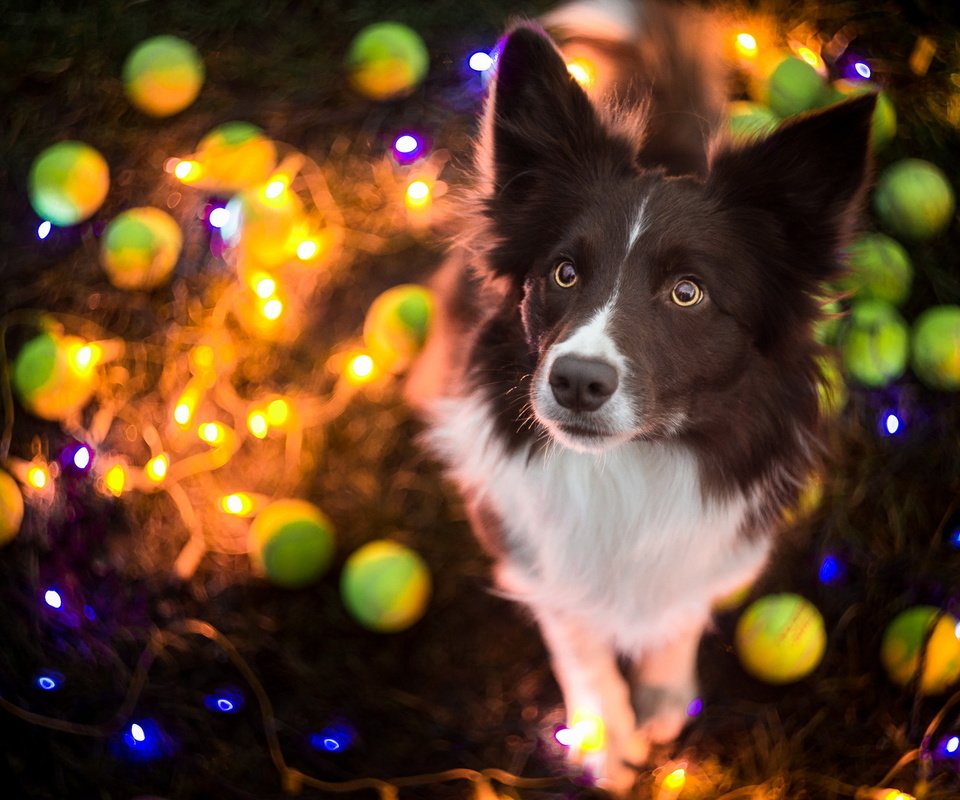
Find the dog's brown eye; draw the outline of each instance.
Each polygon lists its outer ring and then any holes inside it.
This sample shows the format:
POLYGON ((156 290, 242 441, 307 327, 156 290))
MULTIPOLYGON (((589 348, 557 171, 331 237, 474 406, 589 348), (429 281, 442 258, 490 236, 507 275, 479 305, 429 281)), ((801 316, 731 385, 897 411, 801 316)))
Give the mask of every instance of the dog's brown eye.
POLYGON ((671 298, 676 305, 683 307, 689 307, 697 304, 703 299, 703 292, 699 285, 689 279, 685 279, 678 282, 673 288, 671 294, 671 298))
POLYGON ((560 262, 556 267, 554 273, 554 279, 557 285, 563 288, 569 288, 575 285, 578 279, 578 275, 575 267, 572 262, 566 260, 560 262))

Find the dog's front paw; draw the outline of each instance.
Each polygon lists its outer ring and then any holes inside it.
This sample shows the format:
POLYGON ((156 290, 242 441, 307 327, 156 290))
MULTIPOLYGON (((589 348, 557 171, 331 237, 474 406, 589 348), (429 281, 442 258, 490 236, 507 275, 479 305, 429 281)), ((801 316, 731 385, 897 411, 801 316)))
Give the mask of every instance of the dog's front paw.
POLYGON ((649 754, 649 739, 625 720, 623 725, 606 723, 597 715, 576 714, 569 724, 569 747, 567 759, 590 782, 612 794, 622 797, 629 796, 636 780, 639 766, 645 763, 649 754))

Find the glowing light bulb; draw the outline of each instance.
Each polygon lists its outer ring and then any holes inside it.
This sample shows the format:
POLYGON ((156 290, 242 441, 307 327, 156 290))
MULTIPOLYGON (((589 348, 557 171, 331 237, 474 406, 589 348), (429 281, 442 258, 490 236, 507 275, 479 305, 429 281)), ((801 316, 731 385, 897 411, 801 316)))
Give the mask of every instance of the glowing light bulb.
POLYGON ((695 717, 702 713, 703 707, 703 702, 700 697, 696 697, 688 703, 686 710, 687 715, 691 717, 695 717))
POLYGON ((47 220, 43 220, 38 227, 37 231, 37 235, 40 240, 45 240, 50 233, 52 229, 52 223, 47 220))
POLYGON ((945 752, 952 755, 957 753, 960 748, 960 737, 955 735, 948 738, 944 745, 945 752))
POLYGON ((161 453, 148 461, 145 467, 145 472, 148 478, 153 481, 158 483, 164 480, 168 472, 169 466, 169 458, 165 453, 161 453))
POLYGON ((32 487, 38 490, 44 489, 48 484, 50 480, 50 474, 48 469, 45 465, 34 464, 26 471, 26 480, 32 487))
POLYGON ((80 470, 85 470, 90 465, 92 458, 92 453, 89 447, 85 445, 80 445, 73 454, 73 463, 76 468, 80 470))
POLYGON ((198 429, 198 435, 201 440, 212 445, 218 445, 224 441, 226 434, 225 428, 222 424, 215 422, 207 422, 200 425, 198 429))
POLYGON ((44 595, 44 602, 50 607, 56 609, 60 609, 63 603, 61 595, 55 589, 48 589, 44 595))
POLYGON ((89 375, 91 371, 95 368, 102 356, 102 349, 98 344, 91 343, 78 346, 70 351, 70 362, 73 369, 76 373, 82 376, 89 375))
POLYGON ((468 66, 473 70, 477 72, 485 72, 493 66, 493 59, 489 53, 484 51, 476 51, 469 57, 468 66))
POLYGON ((868 79, 872 76, 872 71, 869 65, 861 61, 859 61, 854 64, 854 71, 863 79, 868 79))
POLYGON ((276 199, 280 197, 288 187, 288 181, 282 178, 274 178, 264 187, 264 196, 269 199, 276 199))
POLYGON ((558 743, 565 747, 572 747, 576 742, 576 734, 569 727, 561 727, 555 732, 554 737, 558 743))
POLYGON ((230 221, 230 212, 224 207, 216 207, 210 210, 208 217, 208 221, 211 226, 215 228, 220 229, 230 221))
POLYGON ((181 181, 185 183, 190 183, 198 180, 202 172, 199 162, 188 160, 181 160, 175 166, 173 171, 175 176, 181 181))
POLYGON ((882 423, 882 432, 886 435, 892 436, 897 434, 902 429, 902 421, 896 413, 892 412, 888 412, 883 416, 882 423))
POLYGON ((277 319, 282 315, 284 308, 282 301, 275 297, 272 297, 264 302, 261 307, 261 314, 267 319, 272 321, 277 319))
POLYGON ((423 180, 415 180, 408 185, 405 195, 405 202, 408 208, 415 209, 421 209, 425 207, 430 203, 431 197, 431 190, 429 185, 423 180))
POLYGON ((661 786, 666 790, 672 792, 679 792, 684 786, 686 779, 686 772, 684 768, 680 767, 670 772, 663 780, 661 786))
POLYGON ((406 155, 413 153, 419 148, 419 142, 412 134, 401 134, 396 140, 394 144, 394 149, 399 153, 406 155))
POLYGON ((843 563, 834 555, 828 553, 822 560, 818 572, 818 577, 821 582, 828 585, 836 582, 843 577, 845 570, 843 563))
POLYGON ((801 59, 813 67, 819 69, 823 66, 823 62, 820 56, 816 52, 806 46, 797 48, 797 52, 801 59))
POLYGON ((212 711, 227 714, 232 714, 242 709, 244 702, 244 698, 239 692, 229 689, 219 689, 212 694, 206 696, 204 702, 206 707, 212 711))
POLYGON ((260 299, 267 299, 271 297, 275 294, 277 285, 275 279, 263 272, 258 272, 253 275, 250 280, 254 292, 260 299))
POLYGON ((347 374, 350 380, 355 383, 362 383, 366 382, 372 378, 375 370, 375 364, 372 358, 368 354, 362 353, 356 355, 350 360, 348 365, 347 374))
POLYGON ((567 63, 566 66, 568 72, 576 81, 581 86, 586 89, 590 88, 594 84, 596 77, 596 71, 595 67, 589 60, 578 58, 567 63))
POLYGON ((126 472, 123 466, 119 464, 115 464, 107 470, 104 476, 104 485, 111 494, 117 497, 121 495, 125 487, 126 481, 126 472))
POLYGON ((282 398, 273 399, 267 406, 266 411, 267 422, 272 426, 281 427, 288 421, 290 413, 290 408, 288 402, 282 398))
POLYGON ((265 438, 269 430, 269 425, 265 412, 259 409, 255 409, 248 414, 247 421, 247 425, 248 429, 253 436, 259 439, 265 438))
POLYGON ((144 742, 146 739, 146 735, 141 725, 137 723, 132 723, 130 726, 129 731, 132 738, 137 742, 144 742))
POLYGON ((56 690, 59 686, 59 681, 52 675, 48 673, 44 673, 37 676, 35 683, 37 687, 44 691, 51 691, 56 690))
POLYGON ((249 514, 253 507, 253 502, 251 497, 247 493, 238 492, 223 496, 220 500, 220 509, 226 513, 237 516, 241 516, 249 514))
POLYGON ((605 730, 603 720, 598 714, 581 710, 574 713, 572 724, 570 728, 571 747, 574 747, 583 752, 598 752, 604 749, 605 743, 605 730))
POLYGON ((203 344, 197 346, 191 350, 188 356, 191 368, 195 372, 200 372, 210 369, 214 363, 214 349, 209 345, 203 344))
POLYGON ((883 789, 879 797, 879 800, 916 800, 913 795, 894 789, 883 789))
POLYGON ((296 252, 298 259, 305 261, 309 260, 315 257, 319 251, 319 247, 317 241, 310 239, 302 241, 297 247, 296 252))
POLYGON ((309 740, 312 747, 318 750, 329 752, 340 752, 349 748, 354 738, 354 731, 346 725, 333 725, 310 735, 309 740))
POLYGON ((758 45, 755 37, 747 32, 742 32, 736 35, 735 43, 738 54, 746 58, 752 58, 756 56, 758 51, 758 45))

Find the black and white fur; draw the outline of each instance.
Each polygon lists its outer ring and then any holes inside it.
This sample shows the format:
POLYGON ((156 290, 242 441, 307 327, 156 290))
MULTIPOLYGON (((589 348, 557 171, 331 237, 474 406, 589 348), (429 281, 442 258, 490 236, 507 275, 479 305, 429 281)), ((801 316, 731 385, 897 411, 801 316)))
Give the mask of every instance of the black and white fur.
POLYGON ((428 421, 427 441, 463 494, 475 533, 497 559, 496 579, 501 590, 528 606, 540 625, 571 720, 594 713, 604 721, 606 744, 601 752, 573 753, 606 787, 625 792, 653 743, 671 741, 683 726, 688 702, 697 694, 695 655, 714 600, 753 580, 765 564, 777 522, 816 460, 820 434, 816 357, 811 328, 818 315, 817 291, 838 272, 837 252, 850 226, 867 176, 871 96, 784 125, 769 138, 737 147, 710 144, 718 116, 695 79, 684 79, 690 97, 708 100, 678 122, 687 145, 678 150, 651 91, 645 104, 601 108, 571 78, 555 45, 538 27, 521 23, 505 38, 485 112, 467 228, 436 280, 440 304, 430 341, 410 381, 410 395, 428 421), (664 154, 660 168, 649 167, 651 152, 664 154))

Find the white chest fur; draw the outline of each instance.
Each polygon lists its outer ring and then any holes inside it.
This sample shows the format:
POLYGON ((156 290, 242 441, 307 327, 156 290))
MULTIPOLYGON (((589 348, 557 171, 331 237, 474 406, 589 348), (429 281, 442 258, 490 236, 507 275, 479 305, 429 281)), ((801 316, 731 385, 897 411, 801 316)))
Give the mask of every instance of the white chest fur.
POLYGON ((486 405, 477 398, 443 398, 433 403, 429 441, 460 485, 495 511, 503 522, 510 556, 500 568, 500 581, 505 591, 536 608, 548 608, 580 619, 623 652, 635 655, 705 621, 713 600, 753 579, 764 563, 769 546, 765 539, 750 542, 737 534, 748 506, 743 497, 716 504, 703 503, 695 459, 684 447, 632 441, 600 454, 579 453, 559 446, 531 456, 526 450, 510 453, 500 439, 486 405))

